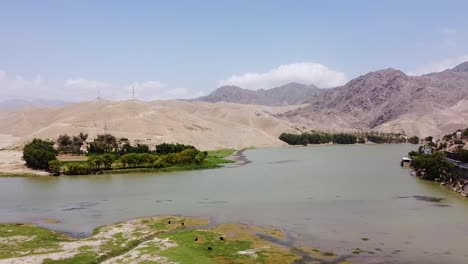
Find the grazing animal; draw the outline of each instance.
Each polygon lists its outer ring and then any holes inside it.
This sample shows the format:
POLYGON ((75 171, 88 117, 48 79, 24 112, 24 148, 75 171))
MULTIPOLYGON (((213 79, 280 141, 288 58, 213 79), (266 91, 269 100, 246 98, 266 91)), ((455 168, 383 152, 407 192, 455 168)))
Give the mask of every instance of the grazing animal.
POLYGON ((181 225, 184 226, 185 225, 184 222, 181 222, 181 225))
POLYGON ((198 241, 198 237, 195 237, 194 241, 198 241))
POLYGON ((220 237, 218 238, 222 241, 224 241, 224 237, 220 237))
POLYGON ((171 221, 169 219, 168 224, 171 224, 171 221))
POLYGON ((214 249, 211 247, 206 248, 210 251, 214 249))

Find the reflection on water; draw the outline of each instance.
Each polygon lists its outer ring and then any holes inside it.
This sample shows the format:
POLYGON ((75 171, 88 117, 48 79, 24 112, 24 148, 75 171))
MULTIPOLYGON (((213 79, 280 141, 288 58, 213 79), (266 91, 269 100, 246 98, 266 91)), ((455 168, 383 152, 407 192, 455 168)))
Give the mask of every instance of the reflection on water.
POLYGON ((415 146, 408 145, 371 145, 367 146, 332 146, 277 148, 249 150, 245 152, 251 163, 233 168, 199 171, 151 174, 101 175, 70 177, 22 178, 0 178, 0 222, 35 222, 55 230, 82 235, 88 234, 97 226, 138 217, 171 214, 209 217, 215 222, 241 222, 251 224, 276 226, 289 231, 296 241, 304 241, 322 249, 344 255, 352 255, 360 262, 375 263, 397 261, 401 263, 468 263, 468 200, 438 185, 409 176, 409 170, 399 167, 400 158, 415 146), (42 219, 57 219, 63 222, 53 224, 42 221, 42 219))

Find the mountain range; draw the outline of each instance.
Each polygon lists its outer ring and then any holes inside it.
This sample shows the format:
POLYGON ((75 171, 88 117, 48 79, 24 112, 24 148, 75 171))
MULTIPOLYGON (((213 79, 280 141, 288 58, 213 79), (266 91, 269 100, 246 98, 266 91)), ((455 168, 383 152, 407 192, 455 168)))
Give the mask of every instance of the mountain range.
POLYGON ((27 107, 4 107, 0 113, 0 140, 4 146, 17 146, 35 137, 54 139, 64 133, 75 134, 82 132, 90 134, 90 138, 103 133, 111 133, 119 137, 126 137, 133 141, 154 144, 165 142, 176 142, 194 145, 203 149, 223 148, 260 147, 285 144, 277 139, 282 132, 299 133, 310 130, 341 131, 372 130, 390 132, 404 132, 409 135, 440 137, 457 129, 468 127, 468 61, 449 70, 417 76, 410 76, 398 70, 391 68, 368 73, 358 77, 339 87, 324 89, 320 89, 312 85, 293 83, 267 90, 249 90, 234 86, 222 86, 207 96, 186 101, 178 100, 144 102, 140 101, 115 101, 97 100, 52 107, 37 106, 27 107))
POLYGON ((235 86, 222 86, 206 96, 194 99, 195 101, 216 102, 225 102, 260 105, 273 106, 298 105, 304 103, 306 99, 322 92, 323 90, 313 85, 309 85, 292 82, 279 87, 266 90, 262 89, 256 90, 251 90, 245 89, 235 86))
POLYGON ((468 99, 468 61, 451 69, 421 76, 410 76, 398 70, 390 68, 369 73, 358 77, 339 87, 327 89, 319 89, 312 85, 293 83, 268 90, 262 90, 252 91, 233 86, 225 86, 219 88, 207 96, 195 100, 214 102, 224 101, 243 104, 278 105, 289 105, 306 104, 306 106, 284 113, 278 114, 278 117, 308 128, 322 129, 353 129, 366 130, 379 129, 389 131, 402 131, 413 134, 424 135, 426 130, 431 133, 439 134, 449 129, 467 126, 466 111, 468 99))

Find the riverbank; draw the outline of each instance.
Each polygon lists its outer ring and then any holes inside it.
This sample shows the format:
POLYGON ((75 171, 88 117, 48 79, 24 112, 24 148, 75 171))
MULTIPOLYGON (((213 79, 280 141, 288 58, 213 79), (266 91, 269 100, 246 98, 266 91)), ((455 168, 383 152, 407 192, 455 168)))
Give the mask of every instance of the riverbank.
POLYGON ((83 264, 92 263, 148 263, 153 262, 169 264, 176 263, 306 263, 337 263, 342 264, 349 263, 345 257, 340 257, 330 252, 323 253, 310 247, 293 245, 289 240, 287 234, 278 229, 257 227, 238 224, 223 224, 212 226, 208 219, 176 216, 163 216, 157 217, 141 218, 97 228, 92 236, 80 239, 72 237, 30 224, 0 224, 0 264, 13 263, 17 264, 24 263, 79 263, 83 264))

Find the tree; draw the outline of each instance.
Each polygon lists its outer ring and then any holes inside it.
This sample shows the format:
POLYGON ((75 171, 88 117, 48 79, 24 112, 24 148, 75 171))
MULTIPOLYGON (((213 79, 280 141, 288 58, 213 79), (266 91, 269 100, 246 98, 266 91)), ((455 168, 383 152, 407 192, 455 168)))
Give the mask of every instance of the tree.
POLYGON ((178 153, 186 149, 195 149, 195 147, 189 145, 177 144, 179 143, 175 144, 161 143, 163 144, 156 145, 156 154, 160 154, 161 155, 173 153, 178 153))
POLYGON ((430 142, 432 142, 433 138, 432 136, 429 136, 425 138, 425 141, 430 142))
POLYGON ((409 138, 408 141, 409 143, 414 144, 419 144, 419 137, 415 136, 413 136, 409 138))
POLYGON ((204 152, 199 152, 195 157, 195 163, 199 164, 203 162, 204 159, 208 156, 208 152, 206 151, 202 151, 204 152))
POLYGON ((419 155, 415 156, 412 162, 412 166, 415 170, 418 176, 424 179, 431 180, 435 180, 439 178, 446 178, 451 177, 454 172, 455 165, 447 161, 445 155, 441 152, 436 152, 429 155, 419 155))
POLYGON ((92 142, 91 143, 89 149, 89 153, 97 154, 101 154, 113 152, 117 149, 118 146, 117 141, 115 137, 109 134, 101 134, 103 135, 98 135, 96 139, 92 142))
POLYGON ((72 143, 72 140, 70 136, 66 134, 62 134, 64 135, 60 135, 57 140, 58 147, 58 151, 60 152, 67 153, 70 151, 70 147, 72 143))
POLYGON ((56 159, 56 155, 57 153, 53 146, 54 143, 49 141, 34 138, 32 142, 26 145, 23 150, 23 158, 25 161, 27 166, 33 169, 42 169, 46 170, 49 169, 49 162, 56 159))
POLYGON ((115 159, 114 155, 110 154, 106 153, 108 154, 105 154, 101 156, 102 158, 102 162, 104 166, 106 169, 110 169, 115 160, 115 159))
POLYGON ((57 160, 52 160, 50 161, 49 162, 49 171, 55 176, 59 176, 61 174, 62 168, 61 162, 57 160))

